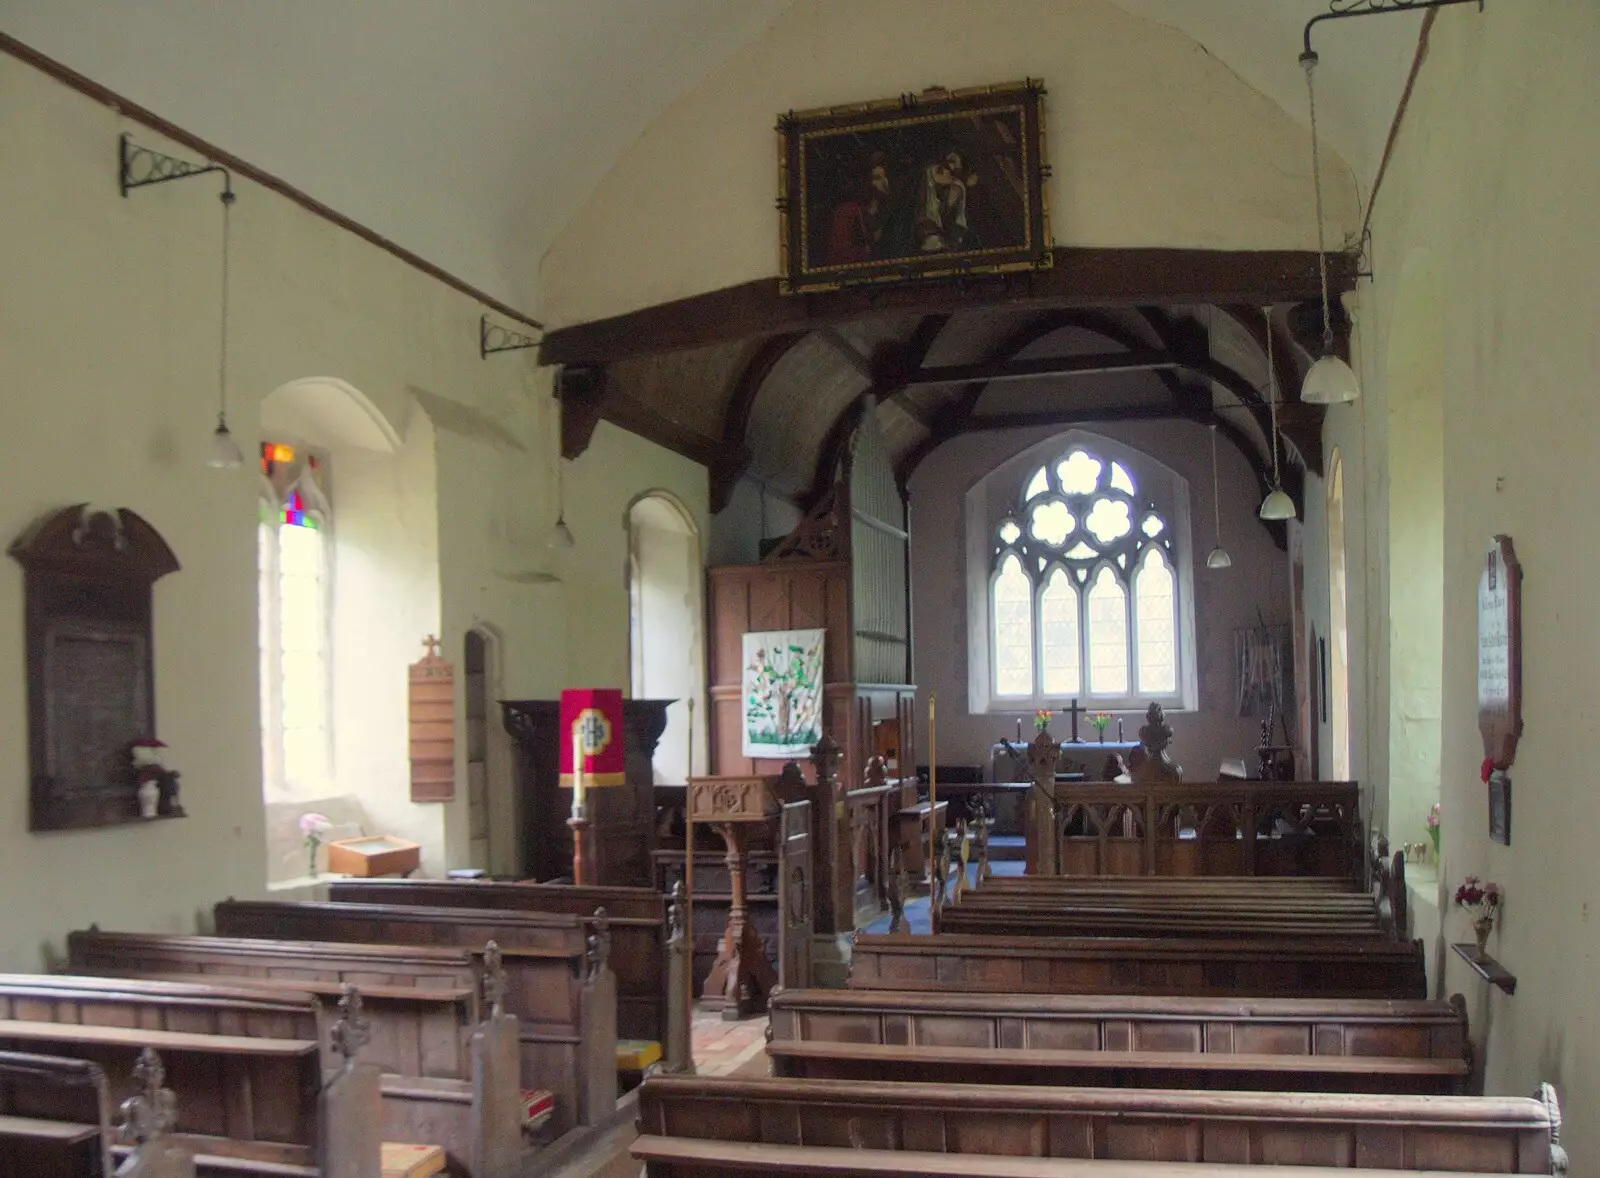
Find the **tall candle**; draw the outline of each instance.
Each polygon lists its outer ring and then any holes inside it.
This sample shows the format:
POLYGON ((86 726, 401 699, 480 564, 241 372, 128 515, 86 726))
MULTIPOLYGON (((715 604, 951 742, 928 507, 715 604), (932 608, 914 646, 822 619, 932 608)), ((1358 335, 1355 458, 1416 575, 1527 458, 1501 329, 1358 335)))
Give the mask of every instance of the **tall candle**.
POLYGON ((937 871, 937 778, 936 755, 936 716, 935 712, 936 696, 930 693, 928 704, 929 756, 929 802, 930 806, 929 821, 929 861, 930 879, 937 871))
POLYGON ((586 800, 584 773, 583 739, 581 729, 573 732, 573 808, 575 814, 583 812, 586 800))

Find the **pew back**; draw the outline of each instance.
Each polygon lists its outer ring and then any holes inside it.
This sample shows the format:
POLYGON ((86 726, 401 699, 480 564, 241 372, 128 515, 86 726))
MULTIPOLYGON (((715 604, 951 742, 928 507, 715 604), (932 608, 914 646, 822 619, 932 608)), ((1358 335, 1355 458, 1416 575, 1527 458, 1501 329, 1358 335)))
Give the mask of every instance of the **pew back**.
POLYGON ((108 1080, 99 1066, 84 1060, 17 1052, 0 1052, 0 1174, 26 1175, 30 1178, 72 1178, 111 1174, 112 1108, 108 1080))
POLYGON ((651 1137, 870 1150, 1159 1162, 1322 1166, 1481 1173, 1552 1173, 1559 1151, 1553 1093, 1541 1099, 1253 1093, 1211 1093, 791 1080, 653 1077, 640 1090, 640 1132, 651 1137))
POLYGON ((1056 938, 943 934, 934 936, 858 935, 854 943, 849 986, 860 989, 921 990, 1041 994, 1116 994, 1349 998, 1424 998, 1427 992, 1421 942, 1405 944, 1385 940, 1225 939, 1056 938))
POLYGON ((311 994, 322 1000, 320 1036, 330 1068, 337 1062, 327 1033, 343 983, 360 988, 372 1035, 362 1058, 389 1074, 466 1080, 471 1072, 466 1040, 479 1020, 479 959, 466 950, 393 946, 365 946, 334 942, 300 942, 175 935, 112 933, 92 929, 72 932, 67 941, 69 966, 75 972, 113 977, 244 986, 311 994))
POLYGON ((522 1085, 549 1090, 555 1097, 554 1127, 559 1134, 576 1125, 597 1123, 614 1112, 616 1093, 615 1052, 615 981, 606 962, 610 947, 601 936, 591 961, 583 920, 574 916, 399 905, 228 900, 214 906, 215 927, 220 935, 259 938, 281 935, 298 940, 346 941, 367 944, 454 946, 479 955, 487 941, 495 940, 503 952, 506 980, 505 1008, 520 1019, 522 1085))
POLYGON ((332 901, 484 909, 569 915, 591 922, 596 909, 605 910, 612 942, 611 965, 618 987, 617 1021, 619 1037, 665 1043, 667 1032, 666 978, 667 962, 666 902, 662 895, 649 888, 578 886, 516 882, 377 879, 333 881, 329 886, 332 901))
POLYGON ((772 998, 770 1045, 774 1074, 791 1077, 1219 1089, 1448 1093, 1459 1091, 1469 1072, 1464 1003, 1357 1000, 1128 998, 813 991, 781 991, 772 998))

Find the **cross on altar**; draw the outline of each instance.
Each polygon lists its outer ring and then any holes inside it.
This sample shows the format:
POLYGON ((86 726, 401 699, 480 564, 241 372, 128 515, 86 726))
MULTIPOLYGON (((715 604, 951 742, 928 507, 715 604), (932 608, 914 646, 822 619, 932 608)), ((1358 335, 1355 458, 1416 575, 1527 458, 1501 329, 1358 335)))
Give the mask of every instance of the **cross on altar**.
POLYGON ((430 635, 422 641, 426 651, 426 657, 431 658, 438 658, 440 643, 437 637, 430 635))
POLYGON ((1069 713, 1071 720, 1071 728, 1070 743, 1080 743, 1078 724, 1079 716, 1087 710, 1079 706, 1078 700, 1074 697, 1069 708, 1065 710, 1069 713))

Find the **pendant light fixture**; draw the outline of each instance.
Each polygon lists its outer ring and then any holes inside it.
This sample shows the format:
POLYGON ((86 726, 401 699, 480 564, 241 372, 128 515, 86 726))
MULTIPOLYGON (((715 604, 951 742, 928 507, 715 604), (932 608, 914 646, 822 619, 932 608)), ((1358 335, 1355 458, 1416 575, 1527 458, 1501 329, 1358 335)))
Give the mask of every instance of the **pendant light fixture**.
POLYGON ((1293 501, 1282 489, 1279 466, 1279 437, 1277 423, 1277 394, 1273 348, 1273 329, 1270 307, 1263 307, 1267 341, 1267 366, 1269 386, 1269 409, 1273 466, 1273 487, 1260 506, 1258 514, 1260 519, 1270 521, 1294 519, 1297 514, 1293 501))
POLYGON ((1210 426, 1211 436, 1211 451, 1213 472, 1213 495, 1215 538, 1215 545, 1206 558, 1206 564, 1209 569, 1225 569, 1231 567, 1231 557, 1222 545, 1220 537, 1220 504, 1217 447, 1216 435, 1218 426, 1213 422, 1210 426))
POLYGON ((564 519, 564 496, 563 459, 558 455, 557 459, 558 493, 558 518, 547 538, 547 547, 551 549, 572 549, 575 544, 574 536, 564 519))
POLYGON ((1320 179, 1320 161, 1313 75, 1319 57, 1308 46, 1299 59, 1305 71, 1308 89, 1314 187, 1316 204, 1318 251, 1323 325, 1322 354, 1312 365, 1302 385, 1301 401, 1315 404, 1333 404, 1354 402, 1360 395, 1359 383, 1353 371, 1347 363, 1336 355, 1330 310, 1322 189, 1320 179))
POLYGON ((243 455, 227 424, 227 354, 229 319, 229 267, 231 236, 230 212, 235 199, 230 180, 220 195, 222 206, 222 267, 219 359, 219 410, 217 422, 209 447, 206 465, 218 469, 234 469, 243 465, 243 455))

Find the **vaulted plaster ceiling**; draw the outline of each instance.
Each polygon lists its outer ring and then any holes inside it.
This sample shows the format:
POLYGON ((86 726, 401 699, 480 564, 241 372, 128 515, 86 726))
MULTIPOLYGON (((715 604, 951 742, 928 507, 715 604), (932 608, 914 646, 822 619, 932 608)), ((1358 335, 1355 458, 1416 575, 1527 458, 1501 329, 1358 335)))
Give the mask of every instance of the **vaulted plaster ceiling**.
POLYGON ((626 146, 664 109, 716 65, 759 34, 793 0, 0 0, 0 30, 268 172, 489 293, 533 311, 534 275, 542 252, 626 146))
MULTIPOLYGON (((621 153, 670 103, 765 29, 794 0, 78 0, 0 0, 0 30, 251 162, 466 280, 537 313, 534 275, 539 257, 621 153)), ((1319 110, 1331 142, 1369 188, 1414 47, 1419 15, 1333 22, 1320 31, 1319 110)), ((1303 21, 1326 8, 1325 0, 1112 0, 1129 12, 1178 27, 1297 118, 1305 119, 1305 81, 1296 61, 1303 21)))

